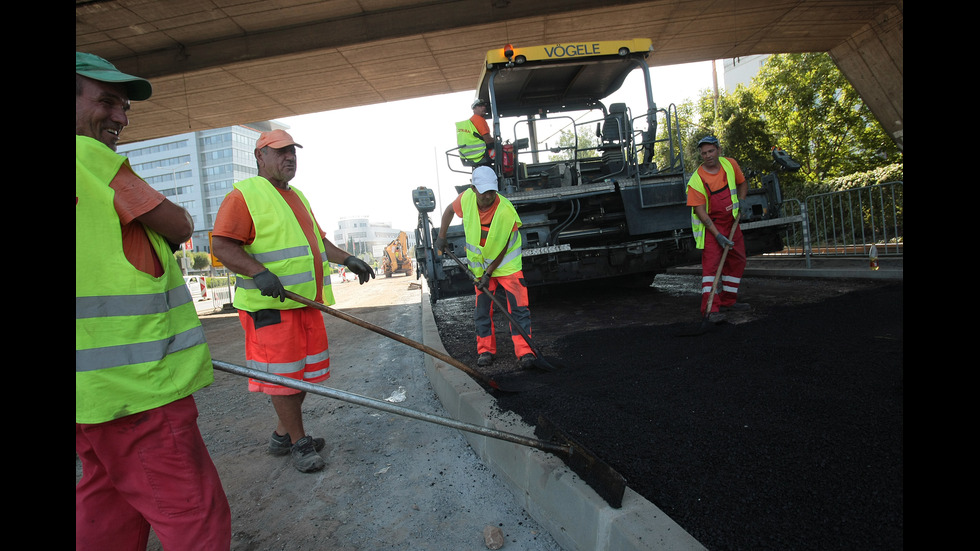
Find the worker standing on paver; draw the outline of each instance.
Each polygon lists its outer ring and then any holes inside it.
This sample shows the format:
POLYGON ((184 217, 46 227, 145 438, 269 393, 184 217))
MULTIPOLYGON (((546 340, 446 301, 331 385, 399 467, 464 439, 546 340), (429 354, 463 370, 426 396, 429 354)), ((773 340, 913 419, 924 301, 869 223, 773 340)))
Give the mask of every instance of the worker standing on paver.
POLYGON ((483 166, 492 164, 494 140, 486 120, 488 103, 484 100, 477 98, 472 102, 471 107, 473 113, 470 118, 456 123, 457 140, 460 156, 466 166, 483 166))

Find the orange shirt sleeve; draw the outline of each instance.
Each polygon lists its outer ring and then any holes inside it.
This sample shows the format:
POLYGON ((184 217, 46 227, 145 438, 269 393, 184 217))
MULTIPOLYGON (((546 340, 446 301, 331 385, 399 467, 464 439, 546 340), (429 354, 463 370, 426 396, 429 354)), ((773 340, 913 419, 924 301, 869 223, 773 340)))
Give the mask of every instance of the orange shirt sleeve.
POLYGON ((255 236, 255 230, 248 207, 240 190, 234 189, 223 200, 216 215, 213 235, 236 240, 246 244, 253 243, 255 236))
POLYGON ((452 207, 454 212, 457 217, 462 218, 463 214, 462 213, 462 208, 461 203, 462 193, 452 202, 452 207))
POLYGON ((470 120, 474 125, 481 136, 490 133, 489 127, 487 121, 482 117, 478 115, 473 115, 470 120))
POLYGON ((114 191, 114 207, 121 221, 122 245, 125 256, 134 267, 155 277, 163 275, 163 267, 146 233, 146 229, 136 219, 160 205, 166 199, 161 193, 154 189, 132 171, 128 164, 124 162, 109 185, 114 191))

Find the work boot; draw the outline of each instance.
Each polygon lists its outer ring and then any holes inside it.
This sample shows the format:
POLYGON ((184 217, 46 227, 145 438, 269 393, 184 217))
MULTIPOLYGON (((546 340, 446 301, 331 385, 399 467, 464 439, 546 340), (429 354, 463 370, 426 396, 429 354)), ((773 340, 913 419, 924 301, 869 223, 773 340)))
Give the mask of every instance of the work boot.
POLYGON ((712 312, 706 317, 708 322, 716 324, 724 322, 726 319, 725 315, 720 312, 712 312))
POLYGON ((521 369, 530 369, 536 366, 536 357, 533 353, 529 353, 522 356, 518 359, 518 364, 521 369))
MULTIPOLYGON (((270 439, 269 446, 269 451, 272 455, 281 456, 289 454, 293 445, 290 437, 288 433, 283 436, 278 435, 274 430, 270 439)), ((313 439, 315 451, 319 452, 325 447, 325 439, 321 438, 315 438, 313 439)))
POLYGON ((495 358, 493 354, 488 352, 485 352, 480 354, 477 360, 477 365, 481 367, 485 367, 489 366, 493 363, 495 358))
POLYGON ((292 460, 295 467, 300 471, 305 473, 319 471, 325 467, 325 461, 316 451, 313 438, 309 436, 305 436, 296 442, 291 449, 292 460))
POLYGON ((751 307, 748 303, 737 302, 730 305, 725 306, 725 305, 720 306, 720 311, 743 312, 751 310, 751 307))

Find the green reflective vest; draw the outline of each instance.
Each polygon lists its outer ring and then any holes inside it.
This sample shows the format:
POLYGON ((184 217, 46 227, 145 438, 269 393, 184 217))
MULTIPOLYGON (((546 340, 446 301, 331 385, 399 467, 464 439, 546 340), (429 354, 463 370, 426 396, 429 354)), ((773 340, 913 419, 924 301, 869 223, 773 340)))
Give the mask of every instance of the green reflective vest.
POLYGON ((483 158, 487 151, 487 144, 479 134, 471 119, 456 122, 457 138, 457 143, 461 157, 473 163, 479 163, 483 158))
POLYGON ((498 194, 499 202, 484 245, 480 246, 482 229, 477 201, 477 194, 470 188, 462 193, 461 202, 468 266, 477 278, 481 277, 487 268, 500 254, 506 248, 506 255, 493 273, 492 276, 506 276, 522 270, 522 240, 519 230, 522 223, 512 203, 504 197, 498 194))
POLYGON ((146 231, 164 269, 163 276, 154 277, 135 268, 123 252, 120 220, 113 205, 114 192, 108 185, 126 159, 92 138, 76 135, 76 423, 91 424, 104 422, 162 406, 187 396, 213 382, 213 368, 203 329, 177 263, 165 239, 151 229, 146 231))
MULTIPOLYGON (((739 210, 739 200, 736 185, 733 165, 726 157, 719 157, 719 162, 726 173, 728 185, 733 206, 732 213, 733 217, 737 218, 739 210)), ((691 212, 693 235, 698 249, 703 249, 705 240, 705 226, 696 214, 692 206, 691 212)), ((705 208, 710 213, 709 203, 711 194, 707 192, 697 170, 696 170, 689 180, 688 187, 692 188, 703 195, 706 199, 705 208)))
MULTIPOLYGON (((325 305, 335 304, 331 286, 329 264, 324 251, 320 250, 316 259, 308 241, 292 209, 275 187, 265 178, 257 176, 236 183, 234 187, 241 191, 255 226, 256 234, 254 241, 244 247, 245 251, 276 275, 286 289, 311 300, 315 300, 318 285, 322 287, 322 298, 325 305), (322 281, 315 281, 315 262, 321 262, 323 269, 322 281)), ((281 303, 278 298, 263 296, 252 278, 237 274, 235 297, 233 303, 236 308, 252 312, 264 309, 290 309, 303 308, 303 304, 288 299, 281 303)), ((313 223, 315 235, 319 238, 321 234, 306 197, 296 188, 291 187, 303 203, 313 223)))

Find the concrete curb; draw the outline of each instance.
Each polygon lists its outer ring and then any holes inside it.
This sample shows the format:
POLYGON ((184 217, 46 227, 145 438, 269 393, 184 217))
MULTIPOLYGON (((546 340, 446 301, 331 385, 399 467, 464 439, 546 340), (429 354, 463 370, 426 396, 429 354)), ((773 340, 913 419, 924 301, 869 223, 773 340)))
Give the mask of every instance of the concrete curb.
MULTIPOLYGON (((706 550, 701 544, 656 506, 627 487, 620 510, 612 508, 593 490, 567 467, 560 458, 534 448, 464 431, 463 435, 479 458, 503 481, 520 505, 568 551, 593 551, 706 550)), ((473 379, 461 371, 426 354, 425 369, 434 390, 450 416, 459 421, 534 438, 533 429, 514 414, 498 410, 492 397, 473 379)), ((428 292, 422 291, 422 336, 424 344, 445 353, 433 316, 428 292)))
MULTIPOLYGON (((870 270, 868 260, 863 258, 817 257, 812 258, 808 267, 805 260, 799 257, 749 257, 743 277, 782 277, 844 279, 865 279, 902 281, 904 273, 903 264, 903 257, 888 257, 880 259, 878 270, 870 270)), ((670 274, 686 274, 701 275, 702 269, 700 264, 677 267, 666 270, 670 274)))

